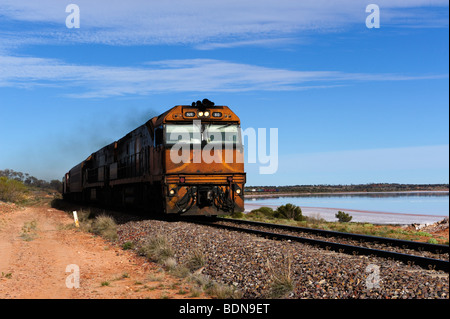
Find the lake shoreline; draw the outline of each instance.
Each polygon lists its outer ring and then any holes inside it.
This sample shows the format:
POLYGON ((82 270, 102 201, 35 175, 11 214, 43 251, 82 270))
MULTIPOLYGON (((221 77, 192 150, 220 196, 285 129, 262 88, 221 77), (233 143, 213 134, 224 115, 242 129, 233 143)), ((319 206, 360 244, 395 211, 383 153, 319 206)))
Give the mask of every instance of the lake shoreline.
POLYGON ((445 194, 445 193, 449 194, 449 190, 436 191, 422 190, 415 191, 397 191, 375 192, 332 192, 310 193, 302 193, 298 192, 280 193, 272 192, 268 193, 260 192, 246 192, 243 196, 248 198, 265 197, 278 197, 285 196, 285 197, 292 196, 296 196, 294 197, 300 196, 323 195, 353 195, 386 194, 418 194, 422 193, 427 194, 445 194))
MULTIPOLYGON (((402 213, 383 212, 349 209, 336 208, 320 207, 301 207, 303 215, 310 217, 321 218, 329 222, 334 222, 338 220, 335 216, 338 211, 343 211, 350 214, 352 217, 352 222, 379 224, 401 225, 422 224, 431 224, 442 220, 449 216, 443 215, 408 214, 402 213)), ((245 214, 260 207, 269 207, 275 210, 278 206, 274 205, 246 204, 245 205, 245 214)))
MULTIPOLYGON (((303 215, 310 217, 322 218, 331 222, 338 221, 335 216, 338 211, 343 211, 350 214, 353 222, 380 224, 407 225, 414 224, 429 224, 434 223, 448 217, 448 214, 436 214, 406 213, 372 210, 362 209, 330 207, 304 206, 300 206, 302 210, 303 215)), ((436 194, 448 194, 448 191, 400 191, 396 192, 350 192, 328 193, 284 193, 258 194, 246 195, 245 208, 245 213, 263 206, 269 207, 275 210, 279 205, 251 202, 256 199, 284 197, 305 197, 319 195, 331 196, 335 195, 339 196, 346 195, 360 195, 383 194, 427 194, 431 195, 436 194)))

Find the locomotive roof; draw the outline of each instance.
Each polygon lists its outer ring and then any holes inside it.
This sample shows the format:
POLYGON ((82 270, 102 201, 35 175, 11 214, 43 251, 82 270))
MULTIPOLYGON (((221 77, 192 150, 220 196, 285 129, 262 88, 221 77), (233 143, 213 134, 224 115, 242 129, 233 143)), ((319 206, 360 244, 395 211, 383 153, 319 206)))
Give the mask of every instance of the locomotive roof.
POLYGON ((239 117, 233 112, 232 112, 228 106, 208 106, 202 109, 205 111, 201 111, 201 109, 196 106, 190 105, 178 105, 173 107, 167 111, 158 116, 153 118, 149 121, 153 127, 157 127, 163 124, 171 122, 183 122, 195 120, 212 121, 223 121, 240 123, 239 117), (212 115, 213 112, 221 116, 214 117, 212 116, 204 117, 198 116, 199 112, 204 112, 207 111, 212 115), (186 117, 186 113, 194 113, 195 116, 186 117))

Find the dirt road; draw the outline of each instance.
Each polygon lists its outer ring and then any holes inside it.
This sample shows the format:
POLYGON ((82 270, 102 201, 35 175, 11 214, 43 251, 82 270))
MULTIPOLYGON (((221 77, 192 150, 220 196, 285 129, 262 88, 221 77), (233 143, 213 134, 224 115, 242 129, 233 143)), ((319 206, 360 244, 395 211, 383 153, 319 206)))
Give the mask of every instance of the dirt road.
POLYGON ((151 263, 129 251, 117 247, 103 239, 67 226, 73 223, 73 219, 65 213, 47 206, 29 207, 13 211, 0 211, 0 298, 5 299, 78 299, 93 298, 97 299, 124 298, 177 298, 192 298, 189 284, 162 272, 156 264, 151 263), (79 282, 75 277, 79 273, 79 282))

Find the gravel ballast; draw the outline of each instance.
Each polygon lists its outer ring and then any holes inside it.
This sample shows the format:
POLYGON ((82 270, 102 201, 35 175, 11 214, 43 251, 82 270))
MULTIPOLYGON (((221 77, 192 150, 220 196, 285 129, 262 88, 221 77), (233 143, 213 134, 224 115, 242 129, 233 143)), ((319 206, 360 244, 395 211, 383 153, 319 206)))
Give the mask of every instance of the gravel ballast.
POLYGON ((293 287, 282 298, 383 298, 432 298, 449 299, 449 281, 448 274, 440 271, 428 270, 412 265, 406 265, 400 262, 370 256, 350 255, 326 250, 295 242, 277 241, 235 231, 225 230, 187 222, 172 222, 157 220, 126 221, 118 226, 118 241, 120 245, 133 241, 136 251, 152 238, 164 234, 174 251, 177 263, 181 265, 188 261, 194 250, 201 250, 205 259, 205 264, 201 272, 217 282, 232 286, 241 291, 243 298, 271 298, 272 285, 281 274, 288 274, 293 287))

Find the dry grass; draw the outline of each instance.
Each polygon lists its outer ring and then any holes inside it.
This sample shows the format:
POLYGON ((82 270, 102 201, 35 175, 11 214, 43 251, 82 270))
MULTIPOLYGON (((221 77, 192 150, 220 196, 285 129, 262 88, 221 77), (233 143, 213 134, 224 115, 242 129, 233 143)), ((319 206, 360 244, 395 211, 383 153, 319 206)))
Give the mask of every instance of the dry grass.
POLYGON ((117 229, 117 225, 115 221, 112 217, 105 215, 101 215, 96 217, 90 226, 90 232, 100 236, 109 240, 115 240, 118 238, 117 229))
POLYGON ((166 235, 156 234, 145 244, 139 249, 139 253, 145 256, 151 260, 160 264, 171 274, 179 278, 185 278, 196 286, 191 290, 192 297, 197 297, 203 292, 215 298, 224 299, 237 298, 241 298, 241 293, 234 288, 214 281, 207 276, 200 273, 206 264, 205 255, 200 249, 193 249, 185 264, 178 264, 174 256, 174 252, 166 235))
POLYGON ((267 264, 271 280, 269 292, 268 297, 273 298, 282 298, 286 297, 289 293, 293 291, 294 287, 292 276, 292 266, 293 260, 292 253, 282 253, 281 259, 274 263, 272 263, 268 258, 267 264))
POLYGON ((36 232, 37 228, 37 224, 36 220, 31 220, 33 221, 26 222, 22 228, 21 238, 26 241, 31 241, 37 238, 37 234, 36 232))
POLYGON ((195 271, 205 266, 206 262, 205 259, 205 255, 202 250, 198 249, 195 249, 191 251, 191 252, 187 262, 186 263, 186 267, 191 271, 195 271))
POLYGON ((165 260, 174 256, 174 252, 168 241, 167 237, 159 234, 154 237, 150 239, 148 243, 142 246, 139 250, 140 253, 145 256, 151 260, 162 264, 165 260))

